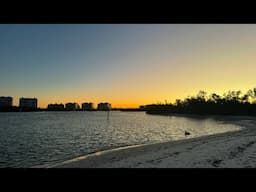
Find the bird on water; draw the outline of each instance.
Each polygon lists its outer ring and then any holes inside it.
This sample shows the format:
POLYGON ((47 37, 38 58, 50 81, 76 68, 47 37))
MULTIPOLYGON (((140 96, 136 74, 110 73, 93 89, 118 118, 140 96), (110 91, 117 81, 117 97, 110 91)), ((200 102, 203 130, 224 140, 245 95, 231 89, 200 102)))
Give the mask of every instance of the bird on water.
POLYGON ((185 136, 190 135, 190 132, 186 131, 185 130, 185 134, 184 132, 185 136))

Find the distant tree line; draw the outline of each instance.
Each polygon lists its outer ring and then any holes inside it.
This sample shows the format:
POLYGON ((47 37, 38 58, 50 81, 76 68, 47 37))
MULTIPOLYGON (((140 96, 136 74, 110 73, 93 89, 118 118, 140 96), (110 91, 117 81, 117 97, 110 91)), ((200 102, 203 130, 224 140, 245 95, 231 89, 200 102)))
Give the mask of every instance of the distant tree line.
POLYGON ((256 115, 256 88, 248 90, 244 95, 241 91, 228 91, 228 93, 224 93, 222 96, 215 93, 209 95, 204 91, 200 91, 196 96, 188 97, 183 100, 177 99, 175 103, 156 104, 148 105, 146 107, 146 113, 151 114, 169 114, 174 113, 187 114, 210 115, 256 115))

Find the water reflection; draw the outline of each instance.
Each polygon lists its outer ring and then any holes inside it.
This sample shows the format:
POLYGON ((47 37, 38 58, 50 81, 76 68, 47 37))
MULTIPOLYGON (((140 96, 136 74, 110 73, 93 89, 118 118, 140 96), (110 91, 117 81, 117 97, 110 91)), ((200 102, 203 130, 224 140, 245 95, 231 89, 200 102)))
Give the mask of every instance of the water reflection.
POLYGON ((61 162, 61 161, 97 151, 118 147, 131 145, 152 143, 182 139, 223 132, 234 130, 239 130, 238 126, 223 123, 212 118, 169 116, 148 115, 143 112, 125 112, 111 111, 108 120, 106 112, 56 112, 34 113, 1 113, 0 120, 0 166, 4 167, 8 166, 13 167, 28 167, 40 164, 61 162), (192 133, 187 136, 183 135, 185 131, 192 133))

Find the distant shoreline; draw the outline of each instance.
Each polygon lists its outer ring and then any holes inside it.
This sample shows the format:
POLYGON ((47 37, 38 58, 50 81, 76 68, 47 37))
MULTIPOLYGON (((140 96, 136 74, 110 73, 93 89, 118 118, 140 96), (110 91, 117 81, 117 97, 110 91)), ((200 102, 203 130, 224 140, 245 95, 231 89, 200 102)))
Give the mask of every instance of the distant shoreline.
POLYGON ((80 109, 78 110, 51 110, 39 108, 35 110, 22 110, 18 107, 14 108, 4 109, 0 109, 0 112, 43 112, 41 111, 49 112, 47 111, 56 112, 62 112, 79 111, 85 111, 89 112, 94 111, 115 111, 132 112, 138 112, 142 111, 145 112, 145 110, 142 110, 138 108, 139 109, 135 108, 114 108, 110 110, 97 110, 99 109, 85 110, 80 109))
MULTIPOLYGON (((242 130, 216 134, 193 138, 189 139, 152 144, 138 145, 117 148, 104 151, 101 151, 76 158, 48 167, 49 168, 97 168, 126 167, 130 168, 143 167, 217 167, 221 167, 220 163, 225 167, 230 167, 226 162, 233 160, 237 163, 230 165, 236 167, 244 167, 248 165, 240 165, 239 162, 238 156, 232 159, 232 154, 238 154, 243 150, 254 145, 256 133, 254 129, 256 121, 256 118, 252 117, 236 116, 230 116, 228 117, 215 117, 216 119, 224 121, 226 123, 231 123, 243 127, 242 130), (179 161, 175 160, 179 159, 179 161)), ((252 154, 245 157, 245 163, 248 158, 252 156, 252 154)), ((256 154, 255 156, 255 162, 256 160, 256 154)))

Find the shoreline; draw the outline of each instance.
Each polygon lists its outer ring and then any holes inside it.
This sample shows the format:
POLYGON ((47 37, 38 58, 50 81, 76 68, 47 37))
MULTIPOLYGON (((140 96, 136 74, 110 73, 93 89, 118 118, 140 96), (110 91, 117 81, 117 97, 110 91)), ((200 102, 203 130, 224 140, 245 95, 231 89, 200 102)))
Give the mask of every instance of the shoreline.
MULTIPOLYGON (((47 166, 35 166, 38 168, 112 168, 116 167, 123 168, 155 168, 159 167, 161 168, 178 167, 178 168, 195 167, 248 167, 247 162, 241 165, 239 164, 241 153, 246 151, 247 148, 250 147, 256 143, 256 129, 254 132, 255 122, 256 122, 254 117, 246 116, 219 116, 221 117, 213 116, 209 116, 206 118, 215 118, 229 124, 231 123, 240 126, 242 130, 215 134, 198 137, 160 143, 136 145, 129 146, 100 151, 82 156, 53 165, 47 166), (229 160, 233 162, 229 166, 228 164, 229 160), (232 161, 236 160, 236 164, 232 161)), ((250 161, 246 155, 245 160, 250 161)), ((256 161, 256 149, 255 151, 255 161, 256 161)), ((253 164, 256 168, 256 162, 253 164)), ((249 155, 251 157, 254 153, 249 155)))

